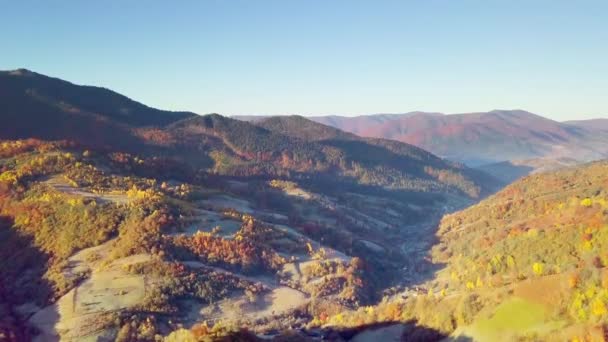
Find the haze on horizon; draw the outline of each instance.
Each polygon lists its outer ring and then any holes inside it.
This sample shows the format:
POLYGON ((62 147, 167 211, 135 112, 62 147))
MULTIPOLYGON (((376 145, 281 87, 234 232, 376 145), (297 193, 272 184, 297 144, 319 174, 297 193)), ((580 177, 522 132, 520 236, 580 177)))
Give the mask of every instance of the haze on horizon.
POLYGON ((348 1, 263 1, 222 1, 184 2, 179 8, 160 1, 142 3, 115 1, 100 3, 65 1, 60 3, 16 2, 3 4, 4 17, 0 24, 0 35, 3 45, 0 70, 23 68, 83 84, 105 86, 149 105, 172 110, 190 110, 201 114, 215 112, 227 115, 325 114, 350 115, 419 111, 453 113, 488 111, 494 109, 523 109, 560 121, 608 116, 608 102, 604 99, 608 89, 608 23, 605 19, 608 3, 604 1, 515 1, 502 3, 473 1, 448 2, 444 1, 407 2, 393 1, 356 2, 348 1))

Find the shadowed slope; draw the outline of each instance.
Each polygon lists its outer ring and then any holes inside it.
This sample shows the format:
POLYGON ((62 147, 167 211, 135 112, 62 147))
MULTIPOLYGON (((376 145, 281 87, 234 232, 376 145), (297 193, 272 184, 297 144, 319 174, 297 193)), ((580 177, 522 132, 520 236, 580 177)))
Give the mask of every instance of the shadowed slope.
POLYGON ((151 108, 105 88, 77 85, 58 79, 49 77, 23 69, 0 72, 0 116, 7 124, 0 126, 0 138, 8 139, 31 138, 51 139, 55 140, 64 139, 74 140, 84 144, 99 147, 115 147, 128 148, 139 143, 139 139, 132 135, 131 128, 145 126, 161 126, 195 114, 183 112, 170 112, 151 108))

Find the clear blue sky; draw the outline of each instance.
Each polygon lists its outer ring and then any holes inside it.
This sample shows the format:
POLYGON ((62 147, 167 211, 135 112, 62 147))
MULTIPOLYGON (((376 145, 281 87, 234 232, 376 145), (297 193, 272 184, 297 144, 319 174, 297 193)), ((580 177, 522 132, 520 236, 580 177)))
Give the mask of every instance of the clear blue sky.
POLYGON ((560 120, 608 116, 608 1, 511 0, 445 1, 428 0, 408 1, 302 0, 252 1, 209 0, 191 1, 36 1, 21 0, 0 2, 0 69, 26 68, 79 83, 105 86, 152 106, 168 109, 230 114, 336 114, 349 115, 380 112, 439 111, 448 113, 521 108, 560 120))

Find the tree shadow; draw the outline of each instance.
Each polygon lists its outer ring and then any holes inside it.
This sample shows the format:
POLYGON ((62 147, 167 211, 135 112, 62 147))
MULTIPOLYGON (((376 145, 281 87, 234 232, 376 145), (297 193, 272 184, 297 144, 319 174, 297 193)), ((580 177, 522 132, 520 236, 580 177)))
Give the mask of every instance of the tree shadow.
MULTIPOLYGON (((410 321, 408 322, 388 322, 362 325, 354 328, 319 328, 292 330, 280 332, 261 338, 252 333, 245 330, 238 331, 219 339, 218 341, 229 342, 252 342, 263 341, 286 342, 331 341, 373 341, 378 342, 393 341, 416 342, 429 342, 444 341, 449 337, 441 332, 434 329, 418 325, 416 321, 410 321)), ((460 337, 450 341, 456 342, 469 342, 473 339, 466 337, 460 337)))
MULTIPOLYGON (((35 309, 29 310, 22 305, 26 303, 34 303, 39 306, 45 306, 52 295, 53 291, 52 286, 43 276, 49 256, 34 246, 31 238, 26 236, 15 229, 13 218, 6 216, 0 216, 0 341, 29 341, 36 332, 28 325, 28 320, 35 309)), ((55 323, 58 317, 54 317, 55 322, 49 322, 49 324, 55 323)))

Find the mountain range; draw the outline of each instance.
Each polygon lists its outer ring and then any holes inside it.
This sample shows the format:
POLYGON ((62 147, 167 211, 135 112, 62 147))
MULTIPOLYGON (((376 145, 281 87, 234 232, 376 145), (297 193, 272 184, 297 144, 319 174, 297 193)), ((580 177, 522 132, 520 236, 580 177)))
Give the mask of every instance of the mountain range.
POLYGON ((608 154, 608 137, 605 133, 608 125, 605 119, 559 122, 522 110, 494 110, 489 112, 444 115, 440 113, 415 112, 403 114, 382 114, 353 117, 335 116, 310 117, 311 119, 361 136, 391 139, 415 145, 442 157, 475 166, 499 162, 540 158, 552 159, 559 158, 575 158, 582 162, 605 158, 608 154))
POLYGON ((364 138, 322 125, 301 117, 289 117, 280 120, 285 126, 278 126, 274 119, 258 125, 213 114, 202 116, 188 112, 171 112, 151 108, 105 88, 82 86, 26 70, 0 72, 0 91, 8 95, 1 97, 2 118, 11 124, 0 127, 0 138, 7 139, 37 138, 49 140, 72 140, 83 145, 117 150, 136 151, 187 159, 190 164, 195 164, 218 173, 240 176, 251 175, 276 175, 319 178, 340 176, 341 181, 377 186, 434 192, 452 189, 475 197, 491 192, 493 188, 491 177, 460 165, 443 160, 423 150, 407 144, 385 140, 364 138), (297 135, 287 127, 299 128, 297 135))
POLYGON ((220 115, 165 111, 152 108, 105 88, 84 86, 21 69, 0 73, 0 221, 0 338, 17 341, 102 340, 134 341, 233 340, 251 341, 384 340, 438 341, 485 340, 591 340, 605 333, 608 313, 607 162, 578 163, 605 156, 606 120, 559 123, 524 111, 501 111, 456 115, 434 113, 384 114, 352 118, 339 117, 311 118, 292 116, 232 118, 220 115), (413 143, 437 150, 438 156, 413 143), (536 170, 544 172, 513 181, 536 170))

